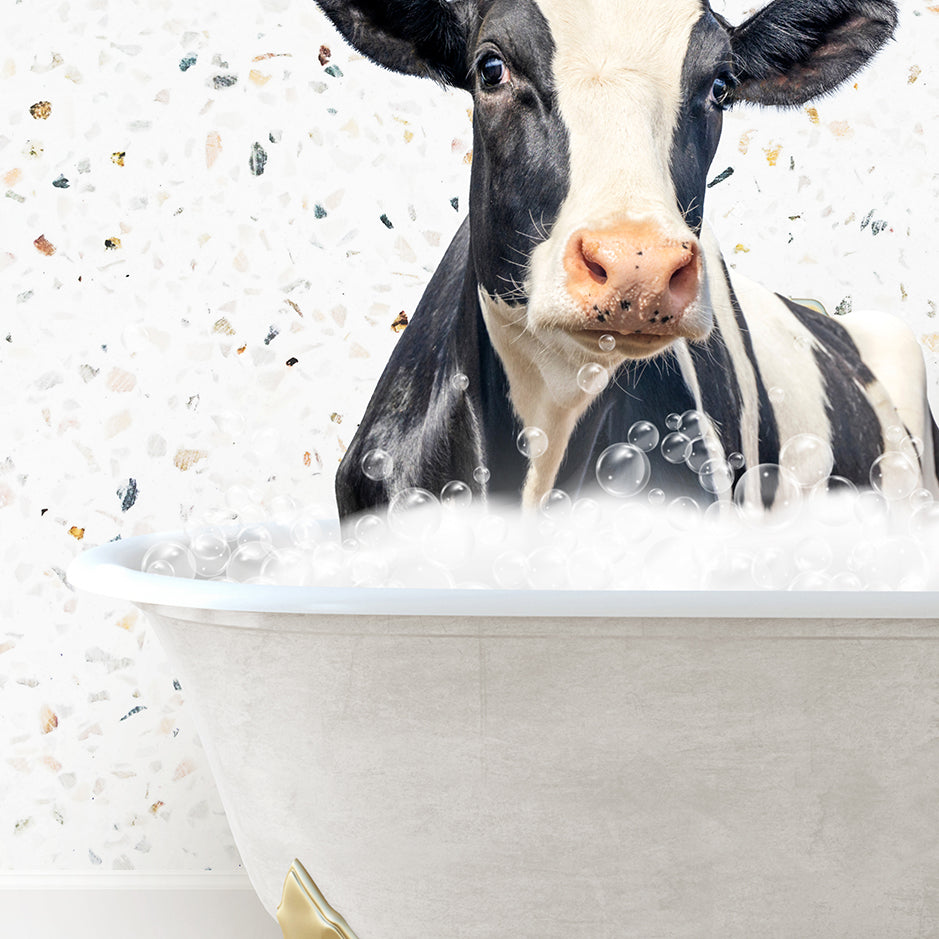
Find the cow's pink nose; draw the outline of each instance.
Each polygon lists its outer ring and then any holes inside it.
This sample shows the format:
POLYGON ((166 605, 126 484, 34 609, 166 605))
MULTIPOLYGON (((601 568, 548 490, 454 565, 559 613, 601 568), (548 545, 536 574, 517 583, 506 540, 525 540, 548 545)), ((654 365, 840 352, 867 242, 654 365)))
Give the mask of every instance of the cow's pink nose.
POLYGON ((601 230, 580 230, 570 238, 564 258, 568 292, 586 316, 581 328, 613 331, 625 334, 644 333, 652 335, 668 335, 674 333, 682 316, 697 298, 701 279, 700 250, 696 239, 689 233, 686 239, 669 237, 657 226, 643 222, 627 223, 601 230))

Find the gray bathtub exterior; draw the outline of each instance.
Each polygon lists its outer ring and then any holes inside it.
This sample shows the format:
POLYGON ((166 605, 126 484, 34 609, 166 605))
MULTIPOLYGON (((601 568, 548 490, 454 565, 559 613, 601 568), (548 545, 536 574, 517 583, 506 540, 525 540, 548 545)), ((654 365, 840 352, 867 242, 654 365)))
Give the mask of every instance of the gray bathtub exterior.
POLYGON ((205 609, 212 603, 180 605, 175 584, 154 596, 154 577, 120 568, 113 554, 68 574, 77 586, 101 591, 102 568, 111 565, 111 596, 131 589, 177 668, 193 707, 237 843, 260 898, 273 913, 291 860, 297 856, 360 939, 630 939, 742 937, 924 937, 939 934, 939 625, 936 594, 656 594, 590 595, 453 591, 415 598, 406 591, 358 591, 358 613, 342 597, 306 594, 305 603, 319 612, 297 612, 300 594, 250 601, 242 594, 241 609, 205 609))

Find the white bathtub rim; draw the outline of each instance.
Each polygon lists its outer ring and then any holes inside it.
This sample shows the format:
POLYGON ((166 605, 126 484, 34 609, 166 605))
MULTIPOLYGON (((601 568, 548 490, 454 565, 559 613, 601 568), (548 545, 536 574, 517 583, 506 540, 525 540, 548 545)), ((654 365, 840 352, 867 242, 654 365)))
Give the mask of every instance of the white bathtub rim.
POLYGON ((159 541, 179 537, 179 533, 159 533, 118 540, 85 550, 68 567, 67 582, 78 590, 140 605, 251 613, 356 615, 575 618, 759 618, 918 619, 939 620, 939 591, 869 591, 639 590, 626 591, 437 589, 273 586, 186 579, 145 573, 136 568, 148 547, 159 541))

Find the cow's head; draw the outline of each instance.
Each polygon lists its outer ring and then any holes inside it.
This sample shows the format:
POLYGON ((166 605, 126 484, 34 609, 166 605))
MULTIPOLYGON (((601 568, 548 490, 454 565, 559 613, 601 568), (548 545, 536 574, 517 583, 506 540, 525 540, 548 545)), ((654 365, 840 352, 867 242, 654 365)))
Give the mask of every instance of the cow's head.
POLYGON ((707 172, 719 141, 723 110, 739 100, 789 108, 830 91, 862 67, 890 37, 897 21, 895 4, 884 0, 775 0, 735 28, 701 0, 317 0, 349 41, 375 62, 401 72, 427 76, 470 92, 474 99, 474 154, 471 184, 472 253, 483 294, 514 306, 527 332, 561 357, 596 356, 599 335, 614 335, 619 360, 651 356, 679 337, 700 339, 709 333, 712 316, 700 299, 703 277, 699 239, 707 172))

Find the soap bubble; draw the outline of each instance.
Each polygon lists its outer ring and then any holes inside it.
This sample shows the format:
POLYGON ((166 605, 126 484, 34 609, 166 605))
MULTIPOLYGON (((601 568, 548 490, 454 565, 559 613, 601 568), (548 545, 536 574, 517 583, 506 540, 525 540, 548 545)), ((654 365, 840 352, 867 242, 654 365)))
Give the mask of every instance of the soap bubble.
POLYGON ((752 561, 751 572, 754 581, 759 588, 770 590, 781 590, 786 589, 798 573, 792 553, 788 548, 778 545, 767 545, 758 549, 752 561))
POLYGON ((519 434, 516 441, 519 452, 530 460, 542 456, 548 448, 548 436, 541 428, 530 426, 523 429, 519 434))
POLYGON ((240 543, 232 552, 226 572, 228 579, 238 582, 247 582, 254 578, 260 577, 263 564, 273 549, 270 541, 249 540, 240 543))
POLYGON ((856 544, 851 553, 850 566, 862 581, 868 584, 870 589, 921 589, 927 581, 928 569, 925 555, 914 539, 906 535, 877 539, 865 539, 856 544))
POLYGON ((735 533, 739 519, 739 510, 734 502, 723 500, 716 500, 704 509, 704 517, 716 526, 720 526, 722 533, 726 535, 735 533))
POLYGON ((391 475, 394 469, 394 459, 388 452, 380 448, 376 448, 368 451, 363 457, 361 466, 363 474, 370 480, 379 481, 386 479, 391 475))
POLYGON ((405 588, 425 590, 430 589, 448 589, 454 587, 454 581, 452 575, 445 565, 435 560, 424 558, 409 561, 396 565, 395 571, 398 581, 398 585, 405 588))
POLYGON ((259 523, 254 524, 249 524, 241 527, 236 536, 236 544, 239 545, 256 542, 270 545, 273 540, 271 531, 268 527, 259 523))
POLYGON ((676 431, 680 428, 682 419, 680 414, 676 412, 671 412, 666 417, 665 422, 666 426, 669 430, 676 431))
POLYGON ((323 537, 323 531, 319 520, 308 514, 304 513, 292 523, 290 530, 290 540, 298 549, 313 550, 323 537))
POLYGON ((744 455, 737 451, 735 451, 728 455, 727 460, 730 466, 734 469, 739 469, 744 467, 746 462, 744 455))
POLYGON ((445 484, 441 490, 440 499, 441 504, 450 508, 456 508, 468 506, 472 502, 473 494, 469 486, 464 482, 457 480, 451 480, 445 484))
POLYGON ((373 588, 389 586, 388 582, 390 573, 389 563, 384 553, 373 548, 362 548, 353 552, 349 565, 349 573, 353 586, 373 588))
POLYGON ((525 555, 514 549, 498 554, 493 562, 493 575, 498 586, 502 589, 520 589, 526 586, 528 582, 528 563, 525 555))
POLYGON ((727 461, 717 458, 705 460, 698 471, 699 483, 705 491, 716 494, 729 491, 732 487, 734 482, 734 472, 730 465, 727 461))
POLYGON ((666 511, 666 517, 673 530, 684 532, 690 531, 698 527, 702 516, 700 508, 695 500, 689 497, 684 496, 673 499, 668 505, 666 511))
POLYGON ((777 386, 768 388, 768 396, 770 401, 775 404, 780 404, 785 400, 786 394, 785 390, 777 386))
POLYGON ((267 504, 271 518, 278 524, 287 526, 291 524, 299 511, 299 507, 295 499, 288 495, 283 494, 275 496, 268 501, 267 504))
POLYGON ((605 389, 610 379, 610 375, 606 368, 598 363, 588 363, 581 367, 577 374, 577 383, 581 390, 590 395, 597 395, 605 389))
POLYGON ((616 341, 615 337, 609 334, 604 334, 599 337, 598 344, 601 351, 606 352, 610 352, 614 350, 616 346, 616 341))
POLYGON ((647 495, 648 503, 653 506, 664 505, 666 498, 664 490, 657 488, 652 488, 647 495))
POLYGON ((793 555, 796 566, 803 571, 810 570, 823 571, 828 569, 832 561, 832 549, 829 542, 819 536, 812 536, 804 539, 796 545, 793 555))
POLYGON ((528 582, 534 589, 563 589, 568 585, 569 569, 565 555, 556 545, 547 545, 536 548, 527 557, 528 582))
POLYGON ((674 431, 663 438, 660 446, 660 450, 664 458, 669 462, 677 465, 684 462, 690 453, 692 445, 691 441, 685 434, 674 431))
POLYGON ((505 517, 496 513, 488 513, 479 518, 474 527, 474 531, 477 543, 482 547, 489 550, 502 545, 505 541, 509 532, 509 525, 505 517))
POLYGON ((196 574, 196 563, 190 552, 189 548, 180 542, 168 540, 156 543, 147 550, 141 562, 141 570, 147 573, 184 578, 194 578, 196 574))
POLYGON ((814 485, 808 495, 808 503, 811 517, 827 525, 836 526, 848 524, 854 517, 854 506, 858 495, 855 485, 848 479, 838 476, 829 476, 814 485))
POLYGON ((706 589, 717 590, 730 590, 751 589, 754 584, 752 573, 753 558, 747 550, 724 546, 707 564, 703 584, 706 589))
POLYGON ((833 468, 834 458, 831 446, 816 434, 802 433, 790 437, 781 447, 779 455, 779 464, 804 488, 811 488, 829 476, 833 468))
POLYGON ((605 449, 598 459, 596 465, 596 477, 602 489, 610 495, 619 498, 628 498, 640 492, 648 482, 651 471, 649 460, 643 451, 628 443, 617 443, 605 449))
POLYGON ((481 485, 485 485, 489 481, 491 474, 487 467, 480 465, 475 468, 473 472, 473 477, 475 481, 481 485))
POLYGON ((854 591, 863 589, 863 583, 857 575, 849 571, 840 571, 831 575, 830 580, 830 589, 835 590, 849 590, 854 591))
POLYGON ((552 489, 543 495, 540 501, 540 509, 543 514, 549 518, 556 519, 563 519, 570 515, 572 510, 572 501, 569 495, 561 489, 552 489))
POLYGON ((468 388, 470 383, 468 376, 462 373, 456 373, 451 377, 450 382, 451 387, 456 391, 462 392, 468 388))
POLYGON ((910 504, 914 509, 920 506, 928 504, 934 501, 934 497, 929 490, 922 488, 918 488, 911 493, 909 497, 910 504))
POLYGON ((910 533, 918 540, 939 545, 939 502, 929 501, 917 506, 910 517, 909 524, 910 533))
POLYGON ((422 556, 426 559, 443 565, 449 570, 455 573, 464 565, 469 562, 477 546, 477 539, 467 516, 454 512, 446 512, 441 519, 439 528, 424 539, 421 545, 422 556))
POLYGON ((342 547, 334 541, 325 541, 315 545, 312 554, 312 582, 319 586, 330 586, 337 585, 340 581, 346 561, 345 553, 342 547))
POLYGON ((705 463, 712 459, 711 452, 718 447, 716 440, 709 440, 699 435, 698 437, 691 439, 691 447, 685 459, 686 466, 699 475, 705 463))
POLYGON ((358 517, 355 522, 353 530, 356 541, 363 545, 375 545, 384 535, 386 526, 382 518, 372 513, 368 513, 358 517))
POLYGON ((627 436, 627 442, 647 453, 655 449, 659 442, 660 436, 658 428, 652 423, 648 421, 642 420, 634 423, 629 429, 627 436))
POLYGON ((227 489, 225 495, 225 500, 226 504, 231 510, 239 515, 243 515, 246 510, 258 506, 261 500, 259 494, 254 490, 239 484, 235 484, 227 489))
POLYGON ((877 458, 871 466, 870 481, 873 488, 889 501, 896 501, 908 498, 920 485, 920 475, 918 466, 901 452, 888 451, 877 458))
POLYGON ((584 590, 594 590, 611 589, 613 574, 609 560, 604 552, 599 551, 594 547, 585 547, 577 550, 571 554, 567 561, 569 582, 575 589, 584 590))
POLYGON ((788 589, 794 591, 812 591, 827 590, 831 589, 831 582, 829 577, 825 573, 812 570, 804 570, 795 576, 789 585, 788 589))
POLYGON ((902 425, 894 424, 886 428, 885 437, 888 442, 894 444, 898 444, 906 435, 905 429, 902 425))
POLYGON ((905 436, 900 440, 898 450, 914 464, 918 464, 924 452, 924 445, 923 441, 919 436, 905 436))
POLYGON ((653 531, 661 517, 647 505, 640 501, 632 501, 619 506, 614 512, 612 522, 612 536, 617 543, 624 546, 631 546, 643 543, 653 531))
POLYGON ((710 430, 709 422, 704 414, 694 409, 683 412, 679 417, 678 426, 672 429, 679 430, 692 440, 698 437, 705 436, 710 430))
POLYGON ((890 507, 886 499, 878 492, 871 490, 865 490, 857 495, 854 501, 854 514, 857 519, 862 522, 867 530, 886 530, 890 517, 890 507))
POLYGON ((207 528, 193 534, 190 539, 190 548, 196 573, 201 577, 215 577, 224 573, 231 556, 231 549, 228 542, 220 528, 207 528))
POLYGON ((418 487, 411 487, 396 493, 389 503, 387 513, 388 523, 394 532, 408 539, 419 538, 427 535, 436 530, 440 522, 440 505, 431 492, 418 487))
POLYGON ((733 497, 735 502, 746 518, 768 528, 778 528, 790 523, 798 513, 801 503, 801 488, 798 483, 787 471, 777 464, 760 464, 746 471, 735 484, 733 497))
POLYGON ((260 573, 261 578, 278 585, 289 586, 301 586, 308 585, 312 579, 312 570, 308 553, 292 548, 277 548, 270 551, 261 564, 260 573))
POLYGON ((571 514, 574 527, 581 531, 592 532, 597 529, 603 517, 603 511, 599 503, 594 499, 587 497, 582 497, 573 503, 571 514))

